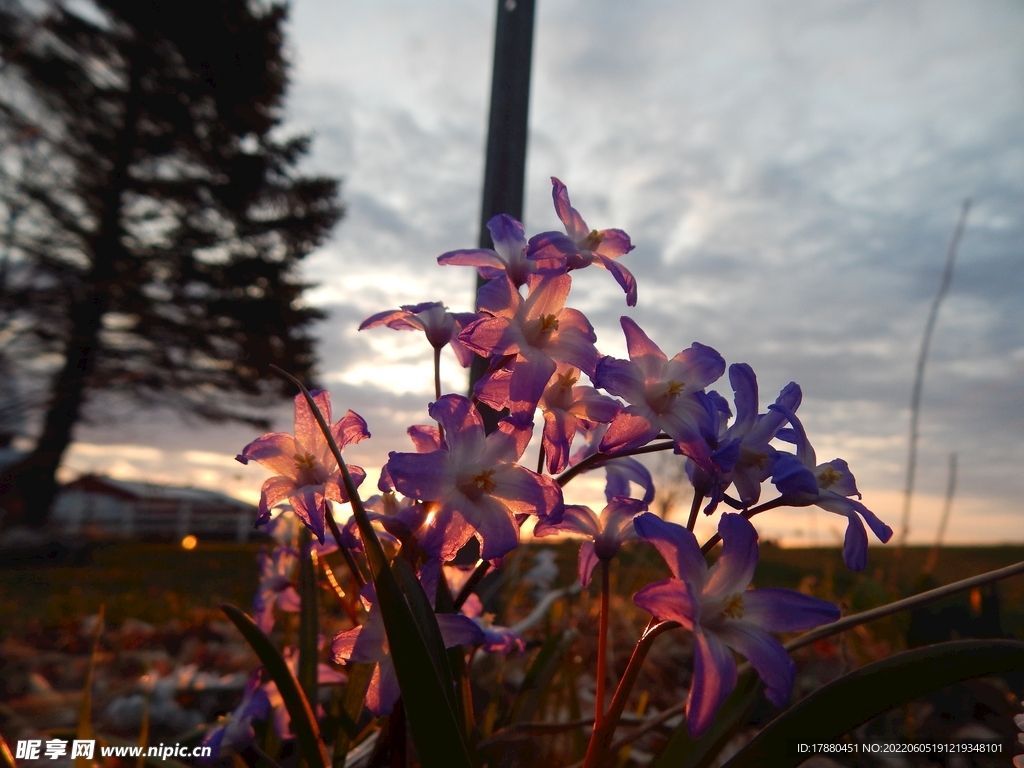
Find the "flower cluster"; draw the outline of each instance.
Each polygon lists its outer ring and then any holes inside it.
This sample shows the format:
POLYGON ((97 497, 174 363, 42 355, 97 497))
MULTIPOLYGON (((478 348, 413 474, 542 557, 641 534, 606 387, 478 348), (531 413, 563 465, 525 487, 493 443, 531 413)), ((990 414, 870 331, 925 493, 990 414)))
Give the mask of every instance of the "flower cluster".
MULTIPOLYGON (((773 633, 805 629, 837 619, 836 607, 788 590, 748 589, 758 560, 757 534, 749 519, 775 507, 815 505, 848 519, 843 558, 852 570, 864 569, 867 556, 865 522, 877 538, 886 542, 893 532, 860 502, 852 473, 841 458, 819 465, 797 413, 803 395, 795 382, 787 385, 765 412, 759 412, 757 379, 749 364, 728 365, 718 351, 697 341, 670 357, 632 317, 621 317, 628 360, 600 353, 593 324, 569 304, 573 271, 595 265, 608 271, 625 292, 628 307, 637 304, 637 281, 618 260, 634 247, 620 229, 591 230, 571 204, 565 185, 552 178, 555 210, 566 232, 545 232, 528 239, 521 223, 503 214, 488 222, 495 248, 451 251, 438 257, 439 264, 475 267, 486 282, 479 292, 474 313, 453 313, 436 301, 373 314, 360 327, 424 331, 439 367, 443 348, 450 347, 463 367, 477 354, 489 363, 470 396, 440 393, 439 368, 435 367, 436 397, 426 412, 437 425, 413 425, 409 430, 415 451, 392 451, 377 485, 382 494, 368 503, 371 520, 417 570, 428 596, 436 595, 443 568, 472 539, 478 539, 481 559, 496 565, 518 545, 523 524, 532 519, 534 536, 580 535, 579 581, 586 586, 598 564, 607 569, 625 542, 636 540, 653 545, 669 565, 673 578, 640 588, 633 600, 661 622, 674 622, 693 634, 695 654, 686 720, 693 735, 705 731, 737 679, 732 649, 746 657, 765 681, 769 700, 782 707, 790 698, 795 668, 773 633), (666 522, 646 511, 655 494, 651 474, 634 455, 668 449, 682 457, 695 490, 694 511, 686 527, 666 522), (564 503, 563 488, 576 474, 605 469, 607 506, 599 514, 584 506, 564 503), (724 504, 737 511, 720 515, 721 553, 710 569, 691 529, 701 503, 709 516, 724 504), (536 471, 521 464, 541 413, 536 471), (711 387, 728 371, 735 409, 711 387), (501 412, 495 429, 486 430, 480 403, 501 412), (775 499, 759 504, 766 482, 779 491, 775 499)), ((239 461, 258 461, 277 474, 264 484, 260 506, 261 522, 269 520, 271 507, 287 502, 321 544, 333 513, 327 502, 348 502, 337 461, 302 396, 296 398, 294 435, 275 433, 258 438, 240 453, 239 461)), ((376 664, 366 704, 376 716, 390 712, 400 694, 379 605, 369 584, 362 591, 365 622, 333 638, 336 662, 376 664)), ((480 601, 471 595, 465 615, 437 614, 445 646, 468 645, 504 653, 524 647, 522 639, 483 621, 480 601)), ((274 608, 294 609, 295 595, 288 572, 296 553, 285 548, 264 558, 257 612, 268 629, 274 608)), ((330 429, 340 448, 370 437, 364 420, 350 411, 330 429)), ((335 543, 353 558, 363 551, 358 529, 349 521, 335 543)), ((330 424, 330 400, 322 391, 313 398, 330 424)), ((254 693, 242 720, 265 705, 254 693)), ((366 473, 349 465, 356 486, 366 473)))

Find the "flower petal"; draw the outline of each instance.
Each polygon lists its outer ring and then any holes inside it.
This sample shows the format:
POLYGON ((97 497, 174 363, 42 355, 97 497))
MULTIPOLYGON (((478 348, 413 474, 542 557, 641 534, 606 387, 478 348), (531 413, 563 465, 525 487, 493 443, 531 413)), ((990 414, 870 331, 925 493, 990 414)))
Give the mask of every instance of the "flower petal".
POLYGON ((286 433, 267 433, 245 446, 237 458, 242 464, 251 461, 255 461, 279 475, 291 478, 296 478, 297 470, 295 457, 297 450, 294 437, 286 433))
POLYGON ((745 591, 753 578, 758 560, 758 536, 752 524, 740 514, 726 513, 721 516, 718 529, 723 541, 722 551, 717 560, 710 570, 708 581, 703 592, 708 596, 723 597, 745 591))
POLYGON ((578 576, 580 583, 583 587, 588 587, 592 577, 593 571, 598 564, 599 560, 596 554, 593 542, 587 541, 583 541, 578 554, 578 576))
POLYGON ((571 206, 566 186, 556 177, 550 177, 553 186, 552 193, 556 213, 566 229, 567 234, 578 242, 589 233, 586 223, 575 209, 571 206))
POLYGON ((660 620, 676 621, 686 629, 694 630, 695 627, 699 627, 700 605, 691 588, 687 583, 679 579, 670 579, 645 586, 633 596, 634 603, 660 620))
POLYGON ((471 619, 466 616, 450 614, 437 614, 436 617, 445 648, 467 645, 478 645, 484 643, 484 634, 478 625, 471 619))
POLYGON ((635 278, 629 270, 624 266, 613 260, 614 259, 599 252, 596 255, 595 263, 609 271, 626 294, 626 298, 627 306, 634 307, 637 302, 637 283, 635 278))
POLYGON ((767 632, 789 632, 807 629, 833 622, 840 617, 840 610, 831 603, 791 590, 779 588, 763 588, 744 591, 743 595, 743 621, 752 623, 767 632))
POLYGON ((735 661, 732 654, 723 642, 712 633, 702 631, 698 628, 694 633, 694 672, 687 703, 687 724, 691 737, 696 738, 703 734, 712 723, 718 709, 735 687, 737 674, 735 661))
POLYGON ((646 512, 634 518, 633 524, 638 536, 654 545, 676 577, 689 583, 699 592, 703 592, 708 576, 708 568, 694 534, 683 526, 665 521, 650 512, 646 512))
POLYGON ((746 621, 738 620, 726 621, 718 633, 723 641, 747 659, 758 673, 766 685, 766 697, 779 708, 783 708, 789 704, 796 672, 796 666, 779 641, 760 628, 746 621))
MULTIPOLYGON (((294 436, 297 444, 317 456, 323 455, 323 450, 326 446, 326 440, 307 401, 301 392, 294 399, 294 436)), ((310 390, 310 394, 319 411, 327 424, 331 424, 331 405, 329 393, 325 391, 310 390)))

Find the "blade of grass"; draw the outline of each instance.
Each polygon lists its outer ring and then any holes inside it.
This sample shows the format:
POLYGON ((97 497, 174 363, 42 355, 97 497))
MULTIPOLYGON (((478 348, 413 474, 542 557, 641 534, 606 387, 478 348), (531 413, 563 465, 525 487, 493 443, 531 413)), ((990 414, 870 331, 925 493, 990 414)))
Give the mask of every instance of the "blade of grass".
POLYGON ((455 768, 471 768, 472 764, 459 722, 446 691, 454 688, 451 678, 444 679, 442 670, 434 663, 427 641, 420 630, 367 515, 357 489, 330 428, 309 392, 298 380, 272 365, 273 369, 300 389, 328 444, 337 463, 360 532, 373 581, 412 736, 424 765, 451 766, 455 768))
POLYGON ((341 707, 341 723, 338 729, 335 741, 332 768, 345 768, 347 752, 353 738, 357 736, 358 723, 361 716, 366 693, 374 668, 374 664, 361 664, 357 663, 346 666, 348 681, 341 707))
POLYGON ((942 643, 901 653, 861 668, 819 689, 773 720, 745 747, 726 764, 724 768, 757 768, 768 765, 778 768, 800 765, 809 755, 799 755, 792 746, 812 734, 815 742, 835 741, 861 724, 880 714, 926 694, 957 682, 987 675, 1016 672, 1024 667, 1024 642, 1009 640, 970 640, 942 643))
POLYGON ((239 630, 260 659, 276 685, 291 718, 291 726, 296 734, 302 754, 310 768, 327 768, 329 761, 316 718, 310 704, 289 667, 267 636, 257 626, 249 616, 233 605, 225 604, 221 608, 239 630))
MULTIPOLYGON (((101 604, 98 611, 92 646, 83 691, 83 695, 78 714, 78 720, 75 737, 78 740, 93 740, 92 715, 92 689, 99 646, 104 624, 105 605, 101 604)), ((75 757, 75 768, 91 768, 91 761, 83 756, 75 757)))

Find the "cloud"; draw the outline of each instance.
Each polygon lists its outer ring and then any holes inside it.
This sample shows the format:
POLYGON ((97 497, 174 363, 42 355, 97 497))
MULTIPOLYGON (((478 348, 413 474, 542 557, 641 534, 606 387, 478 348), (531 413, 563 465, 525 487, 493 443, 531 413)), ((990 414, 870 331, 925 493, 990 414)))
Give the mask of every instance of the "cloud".
MULTIPOLYGON (((538 4, 525 216, 529 233, 556 228, 548 177, 558 175, 591 227, 624 227, 638 247, 623 260, 639 279, 640 306, 630 311, 608 273, 579 274, 570 303, 586 311, 598 331, 601 351, 623 354, 619 315, 632 315, 670 354, 698 340, 757 370, 765 402, 792 379, 805 389, 801 413, 822 458, 848 457, 871 507, 896 526, 905 453, 910 390, 920 337, 960 204, 966 196, 975 201, 948 301, 940 315, 925 383, 919 480, 923 510, 944 487, 948 452, 959 453, 962 495, 949 535, 976 540, 1021 539, 1024 528, 1010 516, 1024 493, 1021 376, 1024 371, 1024 148, 1019 137, 1024 118, 1024 7, 1010 2, 767 2, 676 3, 555 0, 538 4)), ((294 84, 288 107, 292 127, 316 134, 309 169, 342 177, 348 212, 330 243, 307 261, 306 276, 320 285, 310 296, 332 314, 320 327, 322 374, 337 407, 351 407, 368 418, 374 439, 352 449, 353 457, 378 467, 389 450, 408 450, 404 427, 427 419, 430 353, 419 334, 354 330, 362 318, 386 308, 433 299, 463 310, 472 305, 472 270, 433 266, 438 253, 477 242, 494 7, 467 0, 434 5, 395 0, 370 4, 301 0, 293 6, 294 84)), ((238 450, 238 431, 161 435, 161 450, 238 450)), ((922 512, 913 535, 928 542, 934 530, 930 512, 922 512)), ((446 385, 461 391, 462 373, 447 361, 446 385)))

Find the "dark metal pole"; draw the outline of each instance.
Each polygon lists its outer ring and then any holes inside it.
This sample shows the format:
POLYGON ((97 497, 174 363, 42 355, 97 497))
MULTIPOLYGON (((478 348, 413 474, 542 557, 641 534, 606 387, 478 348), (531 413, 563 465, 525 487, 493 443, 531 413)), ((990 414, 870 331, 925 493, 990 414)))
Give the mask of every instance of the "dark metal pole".
MULTIPOLYGON (((486 223, 494 215, 506 213, 522 221, 524 193, 528 114, 534 18, 534 0, 498 0, 490 107, 479 243, 480 248, 492 248, 493 244, 486 223)), ((486 371, 488 360, 476 356, 471 367, 470 390, 486 371)), ((485 282, 478 276, 477 289, 485 282)), ((491 421, 485 411, 485 421, 491 421)))

